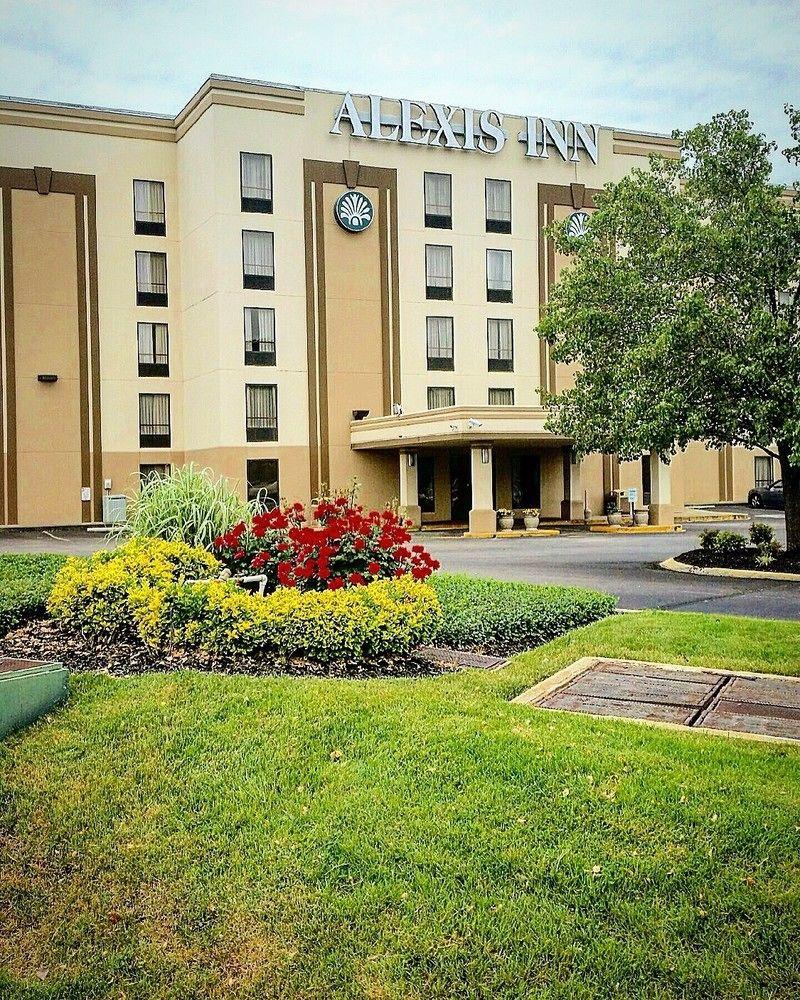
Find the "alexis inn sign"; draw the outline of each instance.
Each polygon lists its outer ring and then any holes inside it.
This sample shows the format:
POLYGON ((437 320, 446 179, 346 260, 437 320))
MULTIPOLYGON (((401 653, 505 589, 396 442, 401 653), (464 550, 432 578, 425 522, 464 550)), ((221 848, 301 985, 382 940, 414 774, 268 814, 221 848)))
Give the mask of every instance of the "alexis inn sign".
MULTIPOLYGON (((479 111, 464 107, 457 108, 435 103, 424 103, 403 99, 393 101, 373 94, 367 97, 368 106, 360 112, 352 94, 346 93, 334 119, 330 134, 341 135, 344 122, 349 128, 349 134, 357 138, 446 148, 495 154, 502 150, 510 135, 503 125, 503 116, 495 110, 479 111)), ((598 161, 598 126, 569 121, 557 121, 528 115, 516 139, 525 145, 525 156, 545 159, 554 155, 566 161, 579 162, 583 153, 596 165, 598 161)))

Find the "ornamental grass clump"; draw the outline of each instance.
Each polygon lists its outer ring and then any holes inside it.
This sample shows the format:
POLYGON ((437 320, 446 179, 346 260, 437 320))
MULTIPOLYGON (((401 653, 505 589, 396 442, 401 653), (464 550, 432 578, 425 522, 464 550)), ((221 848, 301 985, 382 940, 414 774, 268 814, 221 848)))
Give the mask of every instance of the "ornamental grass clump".
POLYGON ((391 509, 366 511, 350 497, 343 495, 317 502, 310 510, 310 519, 301 503, 254 515, 251 524, 243 521, 214 540, 214 551, 233 573, 258 573, 267 576, 267 589, 271 591, 280 586, 306 591, 362 586, 374 580, 398 578, 408 575, 419 582, 425 580, 440 564, 419 544, 412 544, 412 537, 408 530, 411 524, 391 509))
POLYGON ((166 477, 152 477, 144 481, 139 492, 129 501, 127 518, 119 534, 136 537, 155 537, 210 549, 215 539, 237 524, 249 522, 254 509, 232 489, 224 477, 214 478, 210 469, 198 469, 192 463, 174 469, 166 477))

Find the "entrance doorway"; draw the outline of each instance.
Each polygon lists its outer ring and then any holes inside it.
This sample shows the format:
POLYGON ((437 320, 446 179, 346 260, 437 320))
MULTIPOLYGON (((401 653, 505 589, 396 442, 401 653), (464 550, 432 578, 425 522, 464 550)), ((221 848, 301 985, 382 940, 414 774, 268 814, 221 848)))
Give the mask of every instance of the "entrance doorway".
POLYGON ((532 453, 519 453, 511 455, 511 490, 512 508, 516 510, 541 507, 541 471, 540 456, 532 453))
POLYGON ((471 460, 469 451, 450 451, 449 459, 451 494, 451 520, 459 523, 468 522, 472 502, 471 477, 471 460))

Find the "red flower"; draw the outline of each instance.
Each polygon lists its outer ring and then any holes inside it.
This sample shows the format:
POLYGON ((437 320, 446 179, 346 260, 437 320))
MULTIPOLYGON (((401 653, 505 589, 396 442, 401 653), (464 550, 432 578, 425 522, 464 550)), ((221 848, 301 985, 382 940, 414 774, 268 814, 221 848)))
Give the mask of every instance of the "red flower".
POLYGON ((335 577, 328 580, 327 587, 330 590, 335 590, 344 587, 345 581, 340 577, 335 577))
POLYGON ((366 543, 364 539, 359 537, 355 540, 354 544, 354 548, 358 551, 363 551, 366 546, 366 543))
POLYGON ((349 575, 349 581, 353 586, 362 585, 366 582, 365 578, 362 574, 357 572, 354 572, 349 575))
POLYGON ((381 568, 379 563, 375 561, 368 562, 367 570, 371 575, 376 576, 379 574, 381 568))
POLYGON ((395 578, 402 577, 406 572, 405 567, 400 566, 395 569, 394 574, 395 578))

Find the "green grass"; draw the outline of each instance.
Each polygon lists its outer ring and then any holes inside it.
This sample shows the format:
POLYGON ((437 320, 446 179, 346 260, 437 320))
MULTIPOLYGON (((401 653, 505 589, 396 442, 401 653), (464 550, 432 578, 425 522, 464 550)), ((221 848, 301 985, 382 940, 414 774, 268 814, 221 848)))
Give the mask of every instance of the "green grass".
POLYGON ((511 696, 583 654, 625 655, 722 667, 800 673, 800 625, 684 614, 644 613, 609 618, 519 657, 502 672, 472 672, 426 681, 349 682, 225 677, 188 672, 117 680, 101 676, 74 677, 70 706, 0 746, 0 969, 0 996, 14 1000, 213 998, 414 1000, 560 998, 788 998, 800 991, 800 752, 796 747, 670 731, 612 720, 540 711, 507 703, 511 696))
POLYGON ((0 635, 4 635, 10 629, 21 622, 42 612, 56 574, 67 558, 61 555, 43 554, 2 554, 0 558, 0 635))

